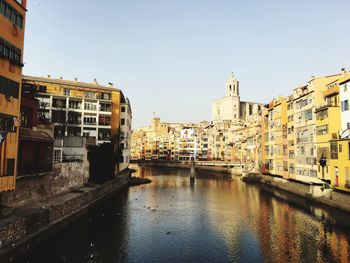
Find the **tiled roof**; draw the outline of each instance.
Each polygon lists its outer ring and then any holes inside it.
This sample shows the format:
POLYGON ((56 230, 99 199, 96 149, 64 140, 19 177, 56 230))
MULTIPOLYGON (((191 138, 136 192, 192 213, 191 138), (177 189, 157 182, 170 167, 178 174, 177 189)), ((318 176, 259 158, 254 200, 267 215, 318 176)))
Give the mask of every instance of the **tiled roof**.
POLYGON ((39 82, 63 85, 70 86, 78 87, 83 88, 87 88, 104 90, 109 91, 120 91, 120 90, 114 87, 108 87, 92 83, 81 82, 77 81, 72 81, 60 79, 49 78, 39 77, 29 76, 23 75, 23 80, 26 81, 35 81, 39 82))
POLYGON ((54 140, 50 135, 43 131, 37 130, 36 131, 29 128, 25 128, 21 127, 20 130, 20 140, 31 141, 38 141, 53 142, 54 140))

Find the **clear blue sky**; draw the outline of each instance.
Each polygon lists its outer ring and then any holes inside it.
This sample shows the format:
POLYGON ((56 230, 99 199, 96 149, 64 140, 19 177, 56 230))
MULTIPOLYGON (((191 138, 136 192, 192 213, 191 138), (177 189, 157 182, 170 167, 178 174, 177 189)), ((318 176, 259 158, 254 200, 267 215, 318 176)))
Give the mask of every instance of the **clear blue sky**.
POLYGON ((211 118, 211 101, 224 95, 225 82, 232 71, 239 80, 242 100, 266 102, 279 95, 288 95, 296 85, 305 83, 311 75, 324 75, 339 72, 342 67, 350 69, 350 0, 297 0, 289 1, 273 0, 124 0, 28 0, 28 7, 24 56, 25 64, 24 73, 31 75, 60 77, 73 80, 77 76, 79 80, 90 82, 96 77, 100 84, 114 83, 130 98, 133 109, 133 128, 148 124, 154 112, 165 121, 191 121, 196 122, 211 118))

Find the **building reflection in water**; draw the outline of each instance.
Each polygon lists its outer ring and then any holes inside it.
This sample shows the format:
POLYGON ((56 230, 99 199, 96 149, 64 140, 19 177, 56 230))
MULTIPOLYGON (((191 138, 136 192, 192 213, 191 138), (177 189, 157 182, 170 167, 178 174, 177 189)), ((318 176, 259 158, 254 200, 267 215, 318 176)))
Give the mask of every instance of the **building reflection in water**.
POLYGON ((256 250, 250 252, 255 260, 261 257, 264 262, 350 262, 349 239, 349 225, 348 214, 339 212, 326 210, 312 206, 303 199, 290 194, 258 186, 247 185, 235 177, 232 181, 224 180, 197 181, 197 186, 201 188, 204 183, 206 189, 216 188, 215 192, 208 190, 208 214, 211 219, 211 224, 225 240, 226 245, 233 261, 249 261, 249 258, 242 258, 242 248, 256 250), (337 226, 336 222, 343 222, 337 226), (293 200, 292 204, 288 201, 293 200))
POLYGON ((19 262, 204 262, 349 262, 350 224, 348 214, 312 205, 302 198, 264 186, 246 184, 236 177, 231 179, 226 176, 210 173, 198 172, 195 182, 190 181, 188 169, 154 169, 145 167, 137 170, 135 176, 150 178, 153 183, 129 188, 111 198, 25 256, 19 262))

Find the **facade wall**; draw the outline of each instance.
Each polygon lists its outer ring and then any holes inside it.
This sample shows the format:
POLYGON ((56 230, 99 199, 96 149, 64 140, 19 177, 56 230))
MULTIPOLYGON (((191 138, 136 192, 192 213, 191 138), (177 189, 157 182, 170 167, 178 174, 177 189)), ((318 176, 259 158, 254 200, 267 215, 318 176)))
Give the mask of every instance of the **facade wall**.
POLYGON ((84 83, 76 81, 68 81, 60 79, 42 78, 24 76, 23 82, 24 88, 35 93, 35 97, 39 100, 39 122, 45 124, 51 123, 54 137, 71 136, 83 136, 93 138, 98 144, 110 141, 111 133, 115 132, 119 127, 120 121, 120 109, 121 91, 114 88, 101 86, 96 83, 84 83))
POLYGON ((131 106, 129 100, 125 100, 127 101, 121 103, 121 122, 120 126, 121 134, 121 139, 120 143, 122 150, 123 161, 120 165, 120 170, 123 170, 128 167, 130 162, 131 156, 131 133, 132 115, 131 106))
MULTIPOLYGON (((5 2, 1 2, 1 5, 5 5, 11 6, 13 15, 9 18, 0 12, 0 36, 2 49, 0 59, 0 116, 3 124, 6 118, 7 125, 1 125, 0 130, 1 138, 6 136, 5 140, 1 140, 0 149, 0 192, 8 190, 13 190, 15 187, 15 182, 17 171, 17 157, 19 134, 18 128, 20 108, 20 103, 21 85, 23 61, 24 38, 26 9, 26 1, 22 0, 21 2, 13 0, 8 0, 5 2)), ((3 6, 0 10, 4 10, 3 6)))
POLYGON ((350 138, 350 131, 349 133, 350 127, 350 76, 346 78, 345 82, 340 85, 340 90, 339 88, 340 93, 341 119, 341 129, 343 133, 344 131, 344 136, 349 136, 350 138))

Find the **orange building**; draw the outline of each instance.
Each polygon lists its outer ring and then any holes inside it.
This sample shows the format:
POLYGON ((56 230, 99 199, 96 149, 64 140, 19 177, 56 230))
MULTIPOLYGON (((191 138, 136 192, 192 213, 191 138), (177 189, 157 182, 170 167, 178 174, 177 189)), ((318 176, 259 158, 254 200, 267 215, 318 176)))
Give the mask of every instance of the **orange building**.
POLYGON ((23 56, 26 7, 26 0, 0 0, 0 193, 7 190, 11 190, 15 189, 15 185, 17 169, 17 157, 19 132, 20 99, 22 78, 23 56))

